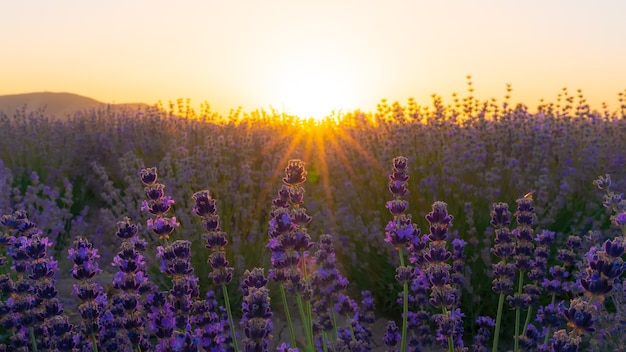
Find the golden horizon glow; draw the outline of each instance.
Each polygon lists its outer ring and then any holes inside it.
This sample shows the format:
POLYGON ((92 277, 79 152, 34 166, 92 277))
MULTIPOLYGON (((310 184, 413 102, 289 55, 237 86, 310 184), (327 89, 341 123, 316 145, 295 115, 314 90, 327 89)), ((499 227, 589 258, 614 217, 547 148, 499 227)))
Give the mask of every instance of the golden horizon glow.
POLYGON ((90 2, 33 0, 25 2, 5 2, 0 5, 0 30, 3 34, 3 55, 0 67, 0 95, 47 91, 76 93, 106 103, 162 103, 190 98, 194 107, 207 101, 214 111, 225 117, 240 106, 245 113, 266 108, 303 117, 324 117, 334 110, 374 112, 381 99, 404 103, 412 96, 419 105, 430 105, 433 92, 444 99, 444 104, 451 104, 453 91, 466 96, 465 75, 472 75, 477 100, 503 99, 507 82, 513 84, 512 102, 536 107, 541 99, 554 102, 564 86, 573 94, 581 88, 591 107, 600 110, 603 101, 613 110, 618 108, 618 93, 626 90, 626 46, 620 44, 626 31, 626 2, 617 0, 594 2, 556 0, 552 1, 499 2, 486 0, 429 2, 373 0, 366 2, 356 0, 303 2, 284 0, 258 1, 182 1, 175 4, 159 0, 90 2))

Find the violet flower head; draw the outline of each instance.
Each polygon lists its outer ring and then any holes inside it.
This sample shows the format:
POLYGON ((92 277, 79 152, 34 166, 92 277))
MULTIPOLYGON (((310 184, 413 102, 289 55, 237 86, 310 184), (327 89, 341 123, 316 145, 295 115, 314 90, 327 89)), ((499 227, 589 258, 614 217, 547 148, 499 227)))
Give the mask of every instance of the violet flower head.
POLYGON ((453 216, 448 214, 447 209, 447 204, 444 202, 438 201, 432 204, 432 211, 426 215, 426 219, 430 224, 430 233, 428 236, 429 240, 435 242, 446 241, 448 234, 448 228, 452 226, 453 216))
POLYGON ((244 342, 244 351, 269 351, 269 344, 271 340, 273 328, 273 324, 271 320, 272 314, 270 306, 270 301, 269 292, 265 285, 268 281, 263 276, 263 269, 256 268, 251 271, 244 272, 244 281, 243 288, 245 292, 242 304, 242 310, 243 314, 241 322, 245 337, 244 342))
POLYGON ((286 168, 282 186, 273 202, 269 224, 268 234, 270 238, 267 246, 272 252, 271 262, 273 267, 269 272, 268 277, 275 281, 289 285, 289 290, 299 290, 309 278, 309 270, 305 270, 307 262, 302 258, 307 256, 307 251, 312 247, 313 243, 305 225, 313 219, 306 213, 306 209, 302 206, 304 202, 304 188, 300 186, 306 179, 307 172, 304 168, 304 162, 297 160, 290 160, 286 168))
POLYGON ((175 228, 180 226, 180 223, 177 222, 176 217, 167 218, 159 217, 155 219, 147 219, 147 227, 151 230, 161 238, 169 238, 169 236, 175 229, 175 228))
POLYGON ((154 201, 158 200, 164 197, 164 190, 165 186, 162 184, 158 183, 147 185, 144 189, 149 200, 154 201))
POLYGON ((605 176, 600 176, 595 180, 593 181, 593 185, 597 186, 600 190, 606 190, 610 189, 611 185, 611 179, 610 174, 606 174, 605 176))
POLYGON ((394 321, 388 321, 385 333, 383 337, 383 342, 387 347, 386 351, 399 351, 395 347, 401 339, 401 335, 400 335, 398 327, 394 321))
POLYGON ((156 182, 157 176, 157 172, 156 168, 141 169, 141 176, 142 182, 146 185, 145 189, 148 199, 142 202, 141 210, 148 212, 153 218, 147 219, 147 227, 160 237, 158 238, 168 240, 170 235, 179 224, 174 216, 170 218, 165 216, 169 211, 174 203, 174 201, 170 196, 165 196, 163 190, 165 186, 156 182))
POLYGON ((620 212, 612 217, 613 223, 618 226, 623 228, 626 227, 626 211, 620 211, 620 212))
POLYGON ((394 246, 396 250, 408 245, 419 242, 421 231, 411 220, 411 216, 406 214, 401 214, 394 220, 389 221, 385 229, 385 237, 384 241, 394 246))
POLYGON ((594 325, 593 327, 596 317, 593 316, 598 312, 594 305, 589 304, 580 298, 571 299, 569 308, 562 307, 562 313, 567 322, 568 327, 574 330, 577 335, 581 335, 585 332, 594 332, 595 330, 594 325))
MULTIPOLYGON (((408 159, 402 156, 399 156, 393 159, 393 167, 392 172, 389 176, 390 181, 389 184, 389 191, 394 195, 394 199, 400 199, 401 197, 405 197, 408 193, 408 169, 407 165, 408 159)), ((391 210, 390 206, 387 207, 391 210)))
POLYGON ((87 280, 93 278, 98 273, 102 271, 98 266, 97 260, 100 256, 97 249, 93 248, 92 244, 86 239, 79 236, 74 242, 74 246, 68 250, 68 259, 74 261, 74 265, 71 272, 73 277, 77 280, 87 280))
POLYGON ((72 272, 73 277, 80 282, 74 285, 73 292, 82 302, 78 307, 78 311, 83 320, 80 330, 85 340, 89 340, 91 336, 99 334, 101 329, 100 318, 104 312, 108 302, 105 291, 100 284, 92 281, 93 277, 101 271, 98 267, 97 259, 99 258, 98 252, 86 238, 78 237, 74 242, 73 248, 68 249, 68 258, 74 261, 72 272))
POLYGON ((488 346, 488 344, 492 329, 495 327, 495 321, 493 318, 484 316, 479 316, 476 321, 476 323, 478 326, 478 330, 474 338, 474 343, 472 346, 472 351, 479 352, 487 352, 492 350, 488 346))
POLYGON ((118 229, 115 235, 122 240, 119 251, 115 256, 111 265, 118 268, 118 272, 113 276, 113 287, 120 291, 112 297, 109 309, 102 313, 100 321, 103 327, 104 333, 101 338, 102 345, 106 350, 119 349, 131 349, 130 345, 135 346, 143 350, 154 349, 149 342, 146 328, 152 325, 153 321, 149 321, 147 315, 142 311, 137 310, 142 304, 142 294, 146 292, 154 292, 154 287, 150 284, 146 270, 146 261, 141 252, 146 249, 146 241, 136 237, 138 225, 130 223, 130 219, 126 218, 118 223, 118 229), (126 334, 120 335, 115 331, 126 330, 126 334))
POLYGON ((569 334, 564 330, 559 330, 554 333, 551 346, 551 352, 577 352, 582 339, 580 336, 573 336, 569 334))
POLYGON ((229 262, 226 258, 226 253, 222 251, 218 251, 211 253, 207 261, 211 266, 213 270, 209 275, 209 278, 213 280, 214 284, 218 286, 229 284, 232 280, 234 268, 229 266, 229 262))
POLYGON ((623 255, 625 251, 624 240, 621 238, 616 238, 614 239, 605 241, 604 246, 604 251, 609 257, 616 258, 621 258, 623 255))
POLYGON ((288 161, 288 165, 285 169, 285 176, 283 179, 283 183, 290 186, 295 186, 305 182, 307 173, 304 167, 305 163, 302 161, 297 159, 293 159, 288 161))
POLYGON ((124 220, 118 222, 117 225, 118 229, 116 232, 116 237, 122 240, 129 240, 133 238, 137 235, 140 227, 136 224, 131 223, 130 218, 126 217, 125 216, 124 220))
POLYGON ((215 199, 211 198, 210 194, 208 190, 203 190, 193 194, 192 198, 195 204, 193 208, 193 212, 197 215, 201 217, 205 217, 211 215, 216 215, 217 211, 215 199))
POLYGON ((155 184, 155 183, 157 179, 157 169, 153 167, 151 168, 145 168, 140 171, 141 181, 147 186, 155 184))
POLYGON ((219 216, 217 213, 217 203, 215 199, 211 198, 209 190, 203 190, 194 193, 192 197, 194 201, 194 213, 200 217, 207 232, 203 236, 206 242, 205 247, 212 252, 207 261, 211 266, 213 270, 209 275, 215 284, 219 286, 229 284, 232 280, 234 268, 229 266, 229 262, 226 258, 225 248, 228 243, 226 237, 226 233, 221 231, 219 225, 219 216))
POLYGON ((499 228, 507 227, 511 224, 510 219, 511 215, 508 204, 504 203, 493 203, 491 213, 491 218, 490 222, 494 227, 499 228))

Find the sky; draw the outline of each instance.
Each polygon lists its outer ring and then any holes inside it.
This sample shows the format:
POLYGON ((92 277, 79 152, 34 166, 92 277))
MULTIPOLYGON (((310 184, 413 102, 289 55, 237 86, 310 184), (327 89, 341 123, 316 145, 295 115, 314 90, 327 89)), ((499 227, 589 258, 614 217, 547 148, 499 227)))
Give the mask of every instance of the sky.
POLYGON ((626 90, 626 0, 580 1, 575 0, 475 1, 314 0, 216 1, 110 0, 106 1, 24 0, 0 2, 0 95, 47 91, 77 93, 106 103, 167 102, 180 98, 191 99, 192 107, 207 101, 213 110, 224 115, 239 107, 248 112, 258 109, 275 110, 308 117, 328 114, 332 111, 374 111, 382 98, 403 103, 411 96, 421 105, 430 105, 433 92, 451 104, 451 93, 467 94, 466 75, 472 75, 474 95, 481 100, 493 97, 501 101, 506 94, 506 83, 513 84, 512 100, 535 108, 541 98, 553 102, 564 86, 573 94, 580 88, 594 109, 604 102, 617 110, 617 93, 626 90))

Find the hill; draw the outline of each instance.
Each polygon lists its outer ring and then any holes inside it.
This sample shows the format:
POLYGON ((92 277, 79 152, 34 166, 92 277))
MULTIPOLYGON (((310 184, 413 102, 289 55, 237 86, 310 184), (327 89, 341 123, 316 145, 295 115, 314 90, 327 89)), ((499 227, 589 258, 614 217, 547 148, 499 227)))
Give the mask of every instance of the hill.
POLYGON ((59 118, 74 114, 78 111, 87 110, 111 105, 122 108, 128 108, 147 107, 148 105, 142 103, 126 104, 107 104, 91 98, 71 93, 43 92, 6 95, 0 95, 0 110, 8 114, 12 114, 17 110, 25 107, 27 112, 44 109, 45 114, 59 118))

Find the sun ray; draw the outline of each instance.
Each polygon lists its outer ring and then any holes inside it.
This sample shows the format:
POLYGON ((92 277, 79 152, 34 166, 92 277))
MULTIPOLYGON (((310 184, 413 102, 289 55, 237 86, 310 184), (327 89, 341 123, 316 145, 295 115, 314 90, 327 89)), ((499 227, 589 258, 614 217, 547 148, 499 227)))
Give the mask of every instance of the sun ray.
POLYGON ((324 133, 316 133, 316 142, 318 155, 318 159, 320 164, 320 174, 324 191, 324 195, 326 200, 327 206, 331 211, 329 213, 331 226, 334 228, 336 227, 336 221, 334 207, 334 202, 332 197, 331 186, 330 187, 331 182, 329 174, 326 156, 325 142, 324 133))
MULTIPOLYGON (((271 179, 282 179, 282 173, 289 160, 294 158, 293 153, 299 144, 304 135, 302 130, 299 130, 294 136, 287 148, 282 154, 277 164, 273 169, 271 179)), ((259 215, 262 209, 266 207, 267 203, 266 199, 271 192, 275 191, 275 186, 270 183, 266 183, 261 189, 256 203, 254 212, 255 216, 259 215)), ((286 138, 291 130, 286 130, 280 135, 286 138)))

